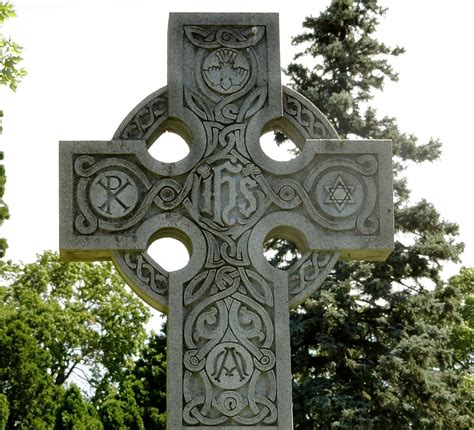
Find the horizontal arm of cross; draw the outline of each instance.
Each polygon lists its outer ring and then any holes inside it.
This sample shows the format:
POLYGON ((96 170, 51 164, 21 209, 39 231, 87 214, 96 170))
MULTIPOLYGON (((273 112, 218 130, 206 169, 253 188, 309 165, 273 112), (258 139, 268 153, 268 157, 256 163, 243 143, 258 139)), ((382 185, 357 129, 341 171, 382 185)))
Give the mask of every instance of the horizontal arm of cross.
MULTIPOLYGON (((253 193, 256 199, 255 210, 246 202, 249 218, 253 218, 253 225, 265 217, 266 236, 279 234, 285 236, 285 231, 302 229, 307 223, 307 239, 299 244, 302 249, 339 251, 342 258, 384 260, 393 248, 393 220, 390 141, 350 141, 327 139, 307 141, 302 153, 296 159, 286 162, 276 162, 267 157, 257 145, 249 148, 251 158, 257 165, 242 165, 238 159, 231 159, 218 173, 231 180, 233 170, 240 175, 243 168, 248 181, 239 185, 244 192, 253 193)), ((145 250, 157 227, 148 220, 162 213, 178 213, 182 215, 199 217, 199 204, 193 200, 199 196, 193 196, 194 182, 205 180, 206 173, 217 175, 208 164, 197 165, 187 173, 176 163, 158 163, 148 153, 145 141, 134 141, 90 142, 62 142, 61 147, 61 248, 63 257, 71 259, 101 259, 110 257, 110 250, 145 250), (187 210, 183 207, 186 200, 187 210)), ((236 226, 233 234, 236 238, 247 228, 247 224, 240 229, 236 226)))

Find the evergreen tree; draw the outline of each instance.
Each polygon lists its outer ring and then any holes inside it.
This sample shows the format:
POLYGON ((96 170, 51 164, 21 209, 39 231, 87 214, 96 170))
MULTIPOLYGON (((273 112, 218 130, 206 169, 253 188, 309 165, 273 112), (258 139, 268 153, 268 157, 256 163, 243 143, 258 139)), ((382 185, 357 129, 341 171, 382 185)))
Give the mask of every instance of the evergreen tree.
POLYGON ((471 371, 471 377, 474 383, 474 268, 467 268, 463 267, 460 271, 458 275, 451 277, 448 284, 459 292, 456 305, 460 308, 460 319, 452 326, 451 335, 451 346, 455 352, 455 364, 466 371, 471 371))
POLYGON ((133 430, 140 430, 147 429, 166 430, 166 339, 164 335, 151 333, 146 344, 141 350, 137 359, 129 368, 127 375, 120 385, 118 391, 111 391, 99 408, 101 417, 105 430, 114 430, 120 428, 125 428, 133 430))
POLYGON ((135 362, 131 371, 131 377, 134 394, 137 403, 142 410, 142 416, 145 429, 166 430, 166 337, 162 334, 151 333, 145 346, 141 351, 139 358, 135 362))
MULTIPOLYGON (((447 261, 457 261, 463 247, 457 240, 458 225, 443 220, 433 205, 424 200, 412 205, 409 199, 410 194, 403 172, 408 162, 436 161, 440 154, 440 141, 434 140, 419 145, 415 136, 401 132, 394 117, 379 118, 375 109, 369 106, 376 90, 382 90, 385 80, 397 80, 397 75, 389 64, 389 59, 404 53, 401 47, 390 48, 375 38, 376 27, 386 11, 376 0, 334 0, 317 18, 307 17, 303 24, 306 32, 293 38, 293 45, 303 47, 286 71, 291 80, 291 86, 309 99, 326 114, 342 138, 388 138, 393 140, 396 242, 394 251, 385 263, 339 262, 320 290, 291 315, 292 361, 295 429, 338 428, 357 429, 402 428, 467 428, 472 418, 468 406, 469 394, 459 389, 463 374, 454 364, 448 324, 457 320, 456 289, 443 284, 441 277, 442 264, 447 261)), ((291 249, 291 244, 281 243, 273 264, 280 264, 291 249)))
POLYGON ((73 384, 64 392, 61 401, 61 405, 56 412, 55 430, 103 430, 103 426, 93 405, 86 399, 84 397, 79 388, 73 384))

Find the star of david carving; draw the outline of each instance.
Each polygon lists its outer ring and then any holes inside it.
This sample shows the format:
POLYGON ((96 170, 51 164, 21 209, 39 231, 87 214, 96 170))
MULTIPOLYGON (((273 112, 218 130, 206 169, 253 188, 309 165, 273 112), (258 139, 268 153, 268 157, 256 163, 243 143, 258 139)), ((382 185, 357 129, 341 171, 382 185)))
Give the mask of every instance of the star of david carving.
POLYGON ((332 186, 325 186, 328 195, 324 203, 329 203, 335 205, 339 212, 342 212, 347 204, 354 204, 355 202, 353 195, 354 191, 356 187, 346 185, 341 176, 338 176, 334 185, 332 186))
POLYGON ((60 142, 60 257, 69 260, 112 260, 123 278, 142 299, 167 315, 168 430, 244 429, 287 430, 292 428, 289 311, 318 290, 338 260, 385 260, 393 248, 393 215, 390 141, 343 141, 318 108, 295 91, 281 86, 277 14, 204 14, 170 14, 169 30, 168 84, 141 101, 120 124, 111 141, 60 142), (156 237, 171 236, 184 242, 192 255, 186 267, 174 272, 166 272, 146 251, 156 237), (298 157, 288 162, 277 162, 267 157, 258 143, 262 134, 275 128, 286 133, 302 151, 298 157), (191 151, 186 158, 173 164, 155 160, 147 150, 164 131, 175 132, 188 142, 191 151), (303 256, 285 272, 272 267, 263 256, 263 242, 276 236, 293 241, 303 256))

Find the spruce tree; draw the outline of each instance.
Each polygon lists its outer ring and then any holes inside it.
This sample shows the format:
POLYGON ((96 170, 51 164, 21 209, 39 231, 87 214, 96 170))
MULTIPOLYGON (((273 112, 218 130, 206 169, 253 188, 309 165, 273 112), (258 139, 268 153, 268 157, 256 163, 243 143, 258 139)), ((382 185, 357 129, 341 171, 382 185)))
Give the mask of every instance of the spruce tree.
MULTIPOLYGON (((295 429, 339 428, 354 429, 407 428, 468 428, 471 418, 466 393, 458 390, 463 374, 455 365, 449 343, 449 323, 457 319, 457 294, 453 286, 445 286, 440 275, 443 263, 458 260, 463 247, 458 241, 458 225, 444 220, 433 205, 424 200, 414 203, 410 201, 410 192, 403 172, 408 162, 430 162, 439 158, 441 145, 436 139, 420 145, 415 136, 400 131, 395 118, 379 117, 370 103, 377 90, 382 90, 386 80, 397 81, 397 75, 388 61, 404 52, 400 47, 389 47, 377 40, 375 34, 379 21, 387 11, 375 0, 334 0, 319 16, 306 18, 303 24, 305 32, 293 38, 293 44, 301 49, 286 71, 292 87, 312 101, 330 120, 342 138, 390 138, 393 142, 395 223, 397 231, 395 249, 385 263, 339 262, 320 290, 291 314, 293 388, 295 429)), ((292 261, 282 261, 292 245, 281 242, 273 263, 289 265, 292 261)))

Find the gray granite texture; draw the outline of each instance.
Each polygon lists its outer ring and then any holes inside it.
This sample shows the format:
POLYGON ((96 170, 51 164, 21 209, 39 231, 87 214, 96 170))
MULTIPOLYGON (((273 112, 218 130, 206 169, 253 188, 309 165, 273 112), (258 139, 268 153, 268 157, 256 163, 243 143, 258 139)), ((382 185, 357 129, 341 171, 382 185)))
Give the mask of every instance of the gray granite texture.
POLYGON ((112 259, 127 283, 148 303, 168 315, 168 429, 292 429, 290 349, 288 310, 302 302, 318 289, 338 259, 385 260, 393 248, 393 221, 391 143, 387 140, 342 140, 321 112, 305 98, 280 84, 278 16, 274 14, 218 14, 178 13, 169 15, 168 85, 149 96, 129 113, 110 141, 60 142, 60 256, 66 260, 91 260, 112 259), (186 268, 167 273, 146 253, 150 243, 162 236, 180 239, 192 255, 186 268), (295 243, 303 256, 287 272, 273 268, 263 256, 263 242, 272 237, 287 238, 295 243), (156 161, 147 149, 164 131, 172 131, 188 141, 190 155, 175 164, 156 161), (286 133, 302 152, 292 161, 276 162, 263 153, 259 141, 261 134, 277 129, 286 133))

